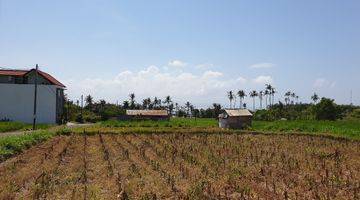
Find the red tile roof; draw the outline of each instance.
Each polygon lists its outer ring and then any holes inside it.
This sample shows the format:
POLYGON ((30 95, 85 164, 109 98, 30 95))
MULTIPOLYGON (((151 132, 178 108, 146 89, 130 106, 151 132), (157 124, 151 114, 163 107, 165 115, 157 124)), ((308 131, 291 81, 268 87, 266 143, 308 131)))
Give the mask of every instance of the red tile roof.
POLYGON ((25 75, 28 71, 29 70, 8 70, 0 69, 0 75, 4 75, 17 76, 21 76, 25 75))
MULTIPOLYGON (((24 76, 32 71, 36 70, 35 69, 27 70, 16 70, 0 69, 0 75, 17 76, 24 76)), ((38 74, 40 75, 50 82, 51 84, 56 85, 62 87, 66 87, 65 85, 60 82, 52 76, 49 74, 45 72, 38 70, 38 74)))

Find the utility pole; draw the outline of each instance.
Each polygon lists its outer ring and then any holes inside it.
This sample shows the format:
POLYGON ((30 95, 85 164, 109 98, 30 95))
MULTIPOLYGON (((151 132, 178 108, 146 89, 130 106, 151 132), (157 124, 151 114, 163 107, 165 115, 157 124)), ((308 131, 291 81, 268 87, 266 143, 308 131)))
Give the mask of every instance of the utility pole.
POLYGON ((81 95, 81 119, 83 116, 83 95, 81 95))
POLYGON ((352 89, 350 92, 350 105, 353 105, 352 98, 352 89))
POLYGON ((34 103, 33 118, 33 130, 37 129, 36 128, 36 122, 37 106, 37 84, 38 68, 38 64, 36 64, 35 74, 34 85, 34 103))

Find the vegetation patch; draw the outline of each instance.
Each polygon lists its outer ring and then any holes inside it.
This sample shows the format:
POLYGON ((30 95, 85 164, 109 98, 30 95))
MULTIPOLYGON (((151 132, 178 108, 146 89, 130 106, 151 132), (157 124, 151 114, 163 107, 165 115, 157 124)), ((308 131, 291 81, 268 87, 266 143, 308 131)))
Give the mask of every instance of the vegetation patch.
MULTIPOLYGON (((0 122, 0 133, 3 132, 7 132, 19 130, 31 130, 33 125, 24 123, 19 122, 0 122)), ((37 129, 46 129, 52 126, 53 125, 41 124, 36 125, 37 129)))
POLYGON ((339 121, 328 121, 306 120, 296 120, 294 121, 271 121, 273 122, 265 121, 254 121, 250 130, 258 131, 273 132, 298 132, 312 134, 327 134, 339 137, 342 137, 352 139, 360 139, 360 122, 355 120, 356 121, 347 121, 343 120, 339 121))

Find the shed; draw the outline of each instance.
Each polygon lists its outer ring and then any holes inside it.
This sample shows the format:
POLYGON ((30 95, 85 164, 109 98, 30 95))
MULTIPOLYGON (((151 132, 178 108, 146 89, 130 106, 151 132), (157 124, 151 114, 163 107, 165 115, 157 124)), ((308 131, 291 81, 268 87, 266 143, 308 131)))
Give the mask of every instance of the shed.
POLYGON ((249 110, 245 109, 225 109, 223 113, 219 115, 219 127, 222 128, 228 128, 239 129, 244 128, 248 126, 251 126, 252 120, 252 114, 249 110))
POLYGON ((168 110, 126 110, 126 115, 127 119, 131 119, 146 120, 169 120, 170 116, 167 111, 168 110))

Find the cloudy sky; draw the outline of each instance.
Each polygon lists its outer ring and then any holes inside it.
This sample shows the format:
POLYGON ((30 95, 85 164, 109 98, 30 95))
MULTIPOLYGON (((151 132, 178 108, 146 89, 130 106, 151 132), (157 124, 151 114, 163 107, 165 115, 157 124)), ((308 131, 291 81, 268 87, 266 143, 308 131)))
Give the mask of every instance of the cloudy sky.
POLYGON ((278 91, 276 99, 281 99, 286 90, 291 90, 298 94, 302 102, 308 102, 312 93, 317 92, 321 96, 331 97, 341 104, 350 103, 350 91, 352 90, 354 103, 360 104, 360 25, 360 1, 355 0, 339 1, 320 0, 288 1, 260 1, 256 0, 248 1, 235 0, 221 1, 199 0, 163 0, 145 1, 133 0, 129 1, 109 0, 72 0, 54 1, 0 0, 0 67, 11 68, 31 68, 38 63, 41 69, 50 73, 67 85, 67 92, 71 98, 78 99, 81 94, 91 94, 97 99, 101 98, 113 102, 126 100, 130 92, 134 92, 138 99, 149 96, 162 98, 169 94, 178 102, 192 101, 197 107, 205 107, 215 102, 227 105, 226 91, 243 89, 247 91, 263 89, 265 83, 272 83, 278 91))

